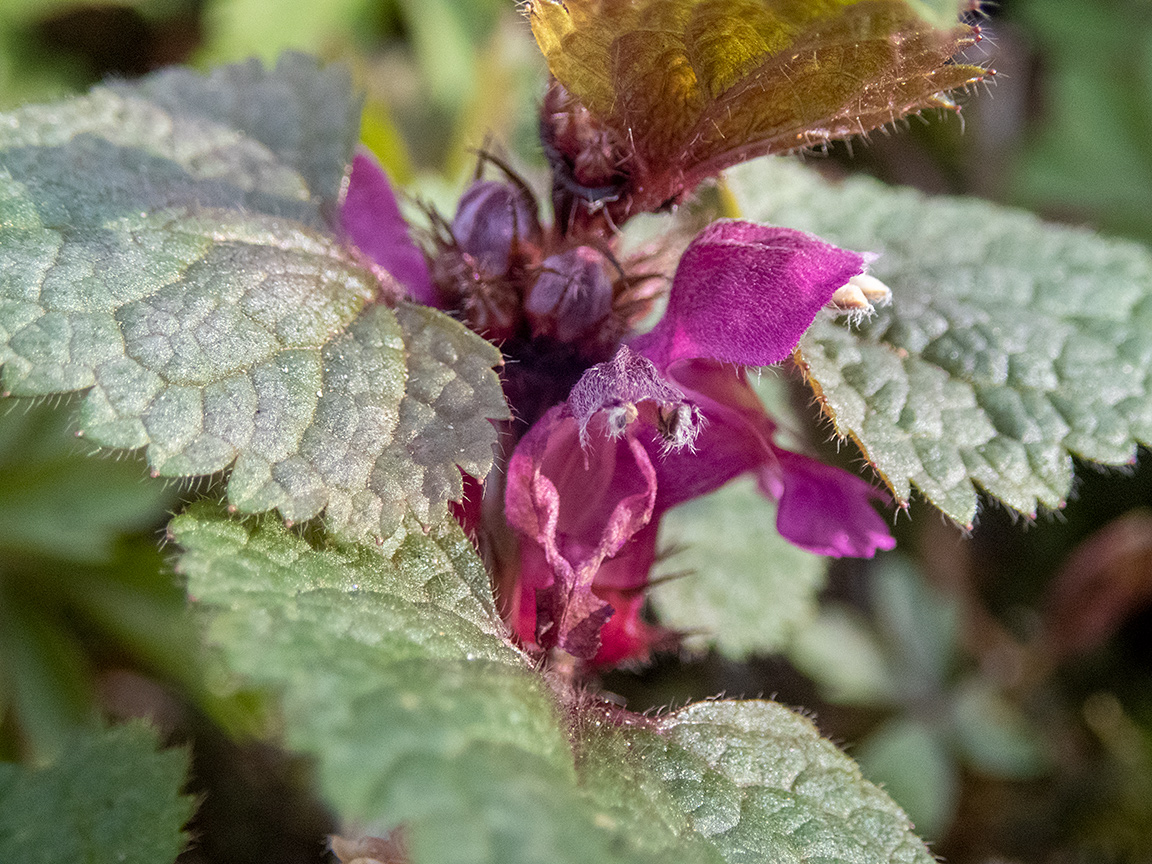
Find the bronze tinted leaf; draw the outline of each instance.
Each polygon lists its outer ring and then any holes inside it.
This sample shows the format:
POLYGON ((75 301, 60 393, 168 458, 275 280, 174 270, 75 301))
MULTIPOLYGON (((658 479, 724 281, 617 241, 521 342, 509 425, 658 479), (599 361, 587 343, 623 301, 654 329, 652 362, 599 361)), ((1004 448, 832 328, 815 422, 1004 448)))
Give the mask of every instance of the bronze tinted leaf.
MULTIPOLYGON (((961 23, 941 29, 928 20, 939 16, 901 0, 565 0, 534 0, 527 7, 533 31, 557 81, 588 110, 618 151, 615 159, 603 160, 628 176, 628 193, 637 198, 633 211, 654 207, 728 166, 759 155, 795 149, 865 132, 927 107, 952 105, 944 93, 981 79, 985 69, 951 62, 952 56, 978 38, 978 30, 961 23)), ((584 177, 579 182, 588 187, 608 178, 584 177)), ((579 155, 564 153, 579 168, 579 155)))

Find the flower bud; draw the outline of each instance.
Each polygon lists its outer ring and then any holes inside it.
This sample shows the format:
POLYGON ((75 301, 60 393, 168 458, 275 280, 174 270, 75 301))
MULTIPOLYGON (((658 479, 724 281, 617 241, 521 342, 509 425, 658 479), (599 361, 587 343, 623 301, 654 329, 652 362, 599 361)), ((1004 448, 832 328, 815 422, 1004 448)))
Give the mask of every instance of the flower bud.
POLYGON ((542 264, 542 271, 529 293, 524 307, 534 336, 548 335, 564 342, 574 342, 589 332, 607 317, 611 310, 612 286, 604 269, 604 258, 599 252, 589 247, 581 246, 545 259, 542 264))
POLYGON ((494 181, 474 182, 461 198, 451 228, 458 247, 474 259, 479 270, 491 276, 503 275, 508 271, 511 256, 519 245, 525 242, 539 244, 542 232, 537 218, 535 202, 520 190, 508 184, 494 181))

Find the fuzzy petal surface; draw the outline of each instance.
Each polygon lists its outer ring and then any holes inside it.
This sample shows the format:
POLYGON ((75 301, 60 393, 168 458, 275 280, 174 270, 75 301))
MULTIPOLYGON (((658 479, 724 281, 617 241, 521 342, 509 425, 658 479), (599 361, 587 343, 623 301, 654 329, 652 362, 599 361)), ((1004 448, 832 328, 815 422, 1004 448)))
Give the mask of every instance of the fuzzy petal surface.
POLYGON ((370 155, 362 151, 356 153, 340 215, 342 229, 350 241, 373 262, 393 277, 417 303, 436 306, 436 294, 424 255, 411 238, 408 226, 400 212, 394 192, 384 171, 370 155))
POLYGON ((894 549, 895 542, 885 521, 873 507, 873 502, 890 503, 889 496, 863 479, 838 468, 790 451, 776 450, 776 464, 765 466, 760 475, 761 490, 778 501, 777 528, 782 537, 795 545, 814 553, 834 557, 873 557, 876 551, 894 549))
POLYGON ((537 591, 535 641, 542 647, 559 647, 578 657, 592 658, 600 647, 599 630, 613 610, 591 591, 603 561, 616 555, 651 519, 656 495, 656 473, 646 448, 630 434, 609 437, 602 416, 594 419, 583 447, 578 422, 560 405, 539 420, 519 443, 508 465, 505 509, 509 523, 522 534, 527 550, 521 555, 521 588, 537 591), (533 543, 543 552, 543 559, 530 547, 533 543))
POLYGON ((633 347, 651 359, 661 369, 682 358, 707 358, 749 366, 769 366, 786 358, 834 292, 865 269, 864 255, 830 245, 801 231, 734 220, 723 220, 713 223, 693 239, 678 264, 664 317, 650 333, 633 342, 633 347))

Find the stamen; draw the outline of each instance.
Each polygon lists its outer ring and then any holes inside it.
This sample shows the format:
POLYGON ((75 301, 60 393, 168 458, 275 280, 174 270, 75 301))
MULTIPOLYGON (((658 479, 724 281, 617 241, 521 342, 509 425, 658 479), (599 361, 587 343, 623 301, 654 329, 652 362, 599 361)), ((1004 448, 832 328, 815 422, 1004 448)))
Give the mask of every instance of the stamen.
POLYGON ((836 314, 848 314, 863 318, 871 316, 875 311, 875 306, 886 306, 891 302, 892 292, 883 282, 866 272, 852 277, 847 283, 836 290, 825 307, 836 314))

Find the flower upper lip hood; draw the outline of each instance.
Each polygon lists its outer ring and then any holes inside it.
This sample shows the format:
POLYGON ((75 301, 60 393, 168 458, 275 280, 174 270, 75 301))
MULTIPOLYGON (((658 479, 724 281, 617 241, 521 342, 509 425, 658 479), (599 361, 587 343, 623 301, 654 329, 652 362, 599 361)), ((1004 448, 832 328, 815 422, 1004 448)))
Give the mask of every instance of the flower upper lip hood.
MULTIPOLYGON (((788 357, 817 314, 841 288, 864 273, 868 259, 796 230, 721 219, 698 234, 681 256, 663 317, 650 332, 619 345, 607 361, 551 372, 560 403, 544 402, 511 454, 505 471, 504 516, 520 541, 499 582, 513 586, 504 604, 509 622, 523 644, 543 650, 560 649, 591 664, 608 664, 643 655, 672 635, 644 621, 641 611, 655 558, 659 517, 672 507, 715 490, 737 476, 753 472, 764 495, 778 502, 776 528, 785 539, 821 555, 870 556, 895 544, 883 519, 871 504, 889 498, 861 478, 774 445, 775 425, 746 379, 743 367, 772 365, 788 357)), ((584 338, 611 321, 612 287, 602 274, 603 256, 577 244, 543 258, 534 267, 508 258, 508 250, 540 248, 541 237, 534 213, 495 184, 476 184, 464 199, 458 219, 472 227, 455 244, 497 281, 501 266, 532 282, 504 293, 523 305, 505 320, 557 345, 584 338), (512 226, 475 224, 481 211, 512 226)), ((434 282, 423 254, 411 239, 385 175, 369 156, 356 156, 341 216, 346 237, 418 302, 434 305, 453 295, 434 282)), ((513 410, 525 414, 515 395, 539 401, 541 388, 508 388, 513 410)), ((471 528, 484 521, 477 499, 457 511, 471 528)))
POLYGON ((679 359, 706 358, 748 366, 772 365, 788 357, 817 314, 839 288, 866 269, 864 256, 834 246, 801 231, 734 220, 718 220, 700 232, 683 253, 675 275, 666 312, 653 330, 635 341, 634 347, 664 369, 679 359))

